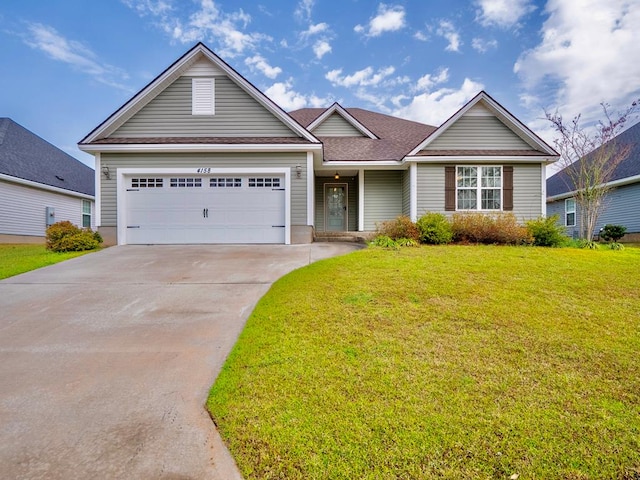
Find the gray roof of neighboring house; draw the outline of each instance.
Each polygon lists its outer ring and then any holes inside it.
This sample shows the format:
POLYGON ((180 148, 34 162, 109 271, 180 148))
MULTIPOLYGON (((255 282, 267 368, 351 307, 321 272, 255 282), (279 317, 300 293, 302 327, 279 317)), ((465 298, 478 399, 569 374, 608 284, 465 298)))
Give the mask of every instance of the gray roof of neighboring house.
MULTIPOLYGON (((609 181, 614 181, 635 176, 640 175, 640 121, 615 137, 615 141, 619 145, 631 145, 631 150, 628 156, 618 165, 609 181)), ((571 166, 566 168, 547 179, 547 196, 552 197, 573 191, 575 188, 566 171, 571 166)), ((589 161, 590 154, 577 161, 578 162, 589 161)))
MULTIPOLYGON (((318 136, 324 146, 324 161, 399 161, 428 136, 435 131, 436 127, 358 108, 345 108, 347 112, 379 138, 373 139, 366 137, 332 137, 318 136)), ((325 108, 303 108, 289 113, 296 121, 306 128, 326 110, 325 108)))
POLYGON ((95 194, 94 170, 23 127, 9 118, 0 118, 0 173, 10 176, 92 196, 95 194))

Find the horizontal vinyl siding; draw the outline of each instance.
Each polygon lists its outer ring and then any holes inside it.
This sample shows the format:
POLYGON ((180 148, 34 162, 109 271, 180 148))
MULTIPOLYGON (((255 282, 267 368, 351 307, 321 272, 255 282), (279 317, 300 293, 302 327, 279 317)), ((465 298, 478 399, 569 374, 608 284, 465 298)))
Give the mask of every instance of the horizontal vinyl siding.
POLYGON ((495 150, 516 149, 533 150, 528 144, 495 117, 491 116, 464 116, 459 119, 429 145, 424 150, 451 149, 455 150, 468 149, 491 149, 495 150))
MULTIPOLYGON (((565 216, 565 200, 554 201, 556 202, 547 203, 547 218, 557 214, 559 218, 558 219, 557 224, 564 227, 566 219, 565 216)), ((576 238, 578 237, 578 233, 579 231, 578 226, 580 219, 578 214, 579 210, 576 204, 576 225, 571 227, 565 227, 565 232, 569 237, 576 238)))
POLYGON ((410 170, 406 170, 401 174, 403 175, 402 182, 402 211, 403 215, 410 216, 410 170))
POLYGON ((623 186, 610 191, 607 197, 603 211, 597 223, 595 234, 606 224, 622 225, 626 227, 628 233, 640 233, 640 183, 631 185, 623 186))
POLYGON ((243 90, 225 76, 215 76, 215 116, 192 115, 192 77, 180 77, 114 132, 110 137, 149 137, 170 136, 181 137, 210 136, 236 137, 243 136, 279 136, 292 137, 296 136, 291 130, 243 90))
MULTIPOLYGON (((53 207, 55 211, 55 222, 67 220, 78 226, 82 227, 82 199, 53 192, 45 191, 34 188, 0 180, 0 234, 38 236, 44 236, 46 228, 46 207, 53 207)), ((92 214, 92 227, 94 227, 93 220, 94 216, 92 214)))
POLYGON ((336 113, 334 113, 313 130, 314 135, 321 136, 363 136, 361 132, 348 122, 340 115, 336 113))
POLYGON ((330 177, 316 177, 315 182, 315 227, 317 231, 325 231, 325 213, 324 192, 326 184, 347 184, 347 200, 348 216, 347 220, 348 226, 348 231, 357 231, 358 227, 358 177, 341 177, 338 181, 330 177))
POLYGON ((364 186, 364 231, 371 231, 376 229, 376 224, 384 221, 391 220, 402 214, 403 209, 402 180, 403 171, 365 171, 364 186))
MULTIPOLYGON (((513 195, 514 208, 512 212, 521 221, 539 217, 542 213, 542 204, 541 165, 525 165, 515 164, 514 168, 513 177, 514 188, 513 195)), ((427 212, 436 212, 450 214, 454 212, 446 212, 444 208, 444 165, 424 164, 418 164, 417 195, 417 213, 418 217, 427 212)))
POLYGON ((201 167, 224 168, 232 167, 245 168, 254 168, 287 167, 295 170, 296 165, 302 165, 301 177, 297 178, 294 172, 291 176, 291 225, 307 225, 307 211, 306 186, 307 170, 306 153, 232 153, 222 154, 205 153, 165 154, 126 154, 104 153, 100 156, 102 165, 108 165, 112 172, 111 179, 101 179, 102 191, 101 199, 102 205, 102 226, 112 227, 117 225, 116 196, 116 168, 197 168, 201 167))

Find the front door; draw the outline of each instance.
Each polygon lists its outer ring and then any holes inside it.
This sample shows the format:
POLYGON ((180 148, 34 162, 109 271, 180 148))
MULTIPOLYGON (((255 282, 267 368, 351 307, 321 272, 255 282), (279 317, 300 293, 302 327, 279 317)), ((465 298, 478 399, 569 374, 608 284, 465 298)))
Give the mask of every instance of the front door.
POLYGON ((347 231, 347 184, 325 184, 325 231, 347 231))

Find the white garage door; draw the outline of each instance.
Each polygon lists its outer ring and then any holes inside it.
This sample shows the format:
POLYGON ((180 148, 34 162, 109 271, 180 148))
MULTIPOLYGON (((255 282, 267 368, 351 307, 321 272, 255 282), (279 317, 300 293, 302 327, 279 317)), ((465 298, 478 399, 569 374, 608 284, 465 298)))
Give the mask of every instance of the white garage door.
POLYGON ((285 243, 285 193, 283 176, 246 175, 242 176, 191 176, 164 175, 160 176, 134 176, 127 178, 126 204, 127 244, 198 244, 221 243, 285 243))

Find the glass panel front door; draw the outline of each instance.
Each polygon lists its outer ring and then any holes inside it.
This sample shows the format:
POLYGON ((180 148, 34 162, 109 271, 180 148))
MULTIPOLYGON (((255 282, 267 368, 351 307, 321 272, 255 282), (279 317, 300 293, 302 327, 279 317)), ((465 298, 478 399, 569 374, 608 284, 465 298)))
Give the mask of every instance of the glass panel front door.
POLYGON ((325 184, 325 230, 330 231, 347 231, 347 197, 346 193, 347 187, 345 184, 340 185, 330 184, 325 184))

